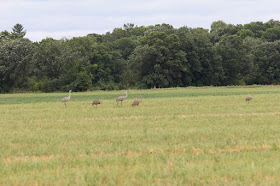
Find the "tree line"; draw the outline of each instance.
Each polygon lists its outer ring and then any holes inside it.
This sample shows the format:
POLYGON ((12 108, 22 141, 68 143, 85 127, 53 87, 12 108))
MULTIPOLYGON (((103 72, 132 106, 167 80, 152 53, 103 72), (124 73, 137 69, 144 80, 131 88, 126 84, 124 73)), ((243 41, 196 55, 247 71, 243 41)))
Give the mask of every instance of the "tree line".
POLYGON ((24 37, 26 32, 21 24, 17 24, 12 28, 13 32, 4 31, 0 32, 0 93, 20 90, 49 92, 58 91, 67 91, 71 89, 75 91, 98 90, 111 90, 131 88, 155 88, 198 86, 216 86, 262 84, 280 84, 280 22, 276 20, 270 20, 266 22, 253 22, 242 25, 227 24, 222 21, 216 21, 211 24, 211 29, 182 27, 176 28, 168 24, 160 24, 149 26, 136 26, 130 23, 105 34, 89 34, 83 37, 76 37, 69 39, 56 40, 51 38, 46 38, 39 42, 33 42, 24 37))

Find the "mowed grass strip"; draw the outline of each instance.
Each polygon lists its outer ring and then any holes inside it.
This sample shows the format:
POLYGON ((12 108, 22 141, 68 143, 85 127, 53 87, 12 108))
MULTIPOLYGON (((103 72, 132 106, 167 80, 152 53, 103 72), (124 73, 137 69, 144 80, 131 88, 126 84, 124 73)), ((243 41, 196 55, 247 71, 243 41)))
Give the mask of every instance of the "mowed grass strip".
POLYGON ((93 185, 104 184, 108 185, 187 184, 280 184, 280 165, 279 161, 280 141, 280 97, 279 93, 280 87, 213 88, 209 87, 145 90, 129 90, 129 95, 122 105, 117 106, 115 98, 121 95, 125 95, 125 91, 97 92, 72 93, 71 99, 65 107, 61 100, 68 93, 28 94, 10 94, 0 95, 0 112, 1 116, 0 125, 1 132, 0 141, 0 184, 89 184, 93 185), (131 107, 132 102, 140 97, 143 92, 143 100, 138 107, 131 107), (102 104, 97 107, 90 105, 95 98, 101 100, 102 104), (247 105, 244 98, 254 93, 254 99, 247 105), (19 100, 17 104, 13 99, 19 100))

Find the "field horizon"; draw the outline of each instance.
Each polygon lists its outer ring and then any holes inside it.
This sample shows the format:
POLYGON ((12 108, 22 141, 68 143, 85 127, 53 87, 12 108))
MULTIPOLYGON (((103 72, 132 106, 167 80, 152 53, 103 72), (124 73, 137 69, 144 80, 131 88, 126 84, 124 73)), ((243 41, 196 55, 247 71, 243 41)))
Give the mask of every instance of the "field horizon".
POLYGON ((128 90, 128 98, 117 106, 116 97, 125 95, 125 90, 110 91, 73 92, 66 106, 60 100, 69 93, 37 93, 15 94, 0 94, 0 127, 1 131, 0 142, 0 185, 44 185, 48 184, 61 185, 197 185, 205 184, 212 185, 276 185, 280 183, 280 165, 279 161, 280 141, 280 127, 279 123, 280 115, 280 86, 250 86, 236 87, 196 87, 138 90, 128 90), (140 99, 140 94, 143 94, 143 101, 136 107, 131 106, 134 100, 140 99), (103 102, 96 107, 90 104, 96 99, 103 102), (250 102, 246 103, 245 98, 251 94, 255 95, 250 102))

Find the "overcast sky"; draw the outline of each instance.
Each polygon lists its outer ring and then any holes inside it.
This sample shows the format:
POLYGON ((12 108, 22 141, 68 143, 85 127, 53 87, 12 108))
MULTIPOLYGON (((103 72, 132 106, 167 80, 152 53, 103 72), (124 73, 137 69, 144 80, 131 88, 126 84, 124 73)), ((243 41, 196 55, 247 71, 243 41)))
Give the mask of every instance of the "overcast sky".
POLYGON ((145 26, 165 23, 170 24, 177 28, 184 26, 193 27, 201 27, 209 29, 213 21, 222 20, 227 23, 236 24, 245 24, 254 21, 261 21, 265 22, 271 19, 280 20, 280 0, 0 0, 0 32, 4 30, 12 31, 12 27, 18 23, 22 24, 27 32, 26 37, 34 41, 40 41, 48 36, 57 39, 65 37, 69 38, 77 36, 85 36, 90 33, 104 34, 108 31, 112 31, 115 28, 119 28, 128 23, 133 23, 138 26, 145 26))

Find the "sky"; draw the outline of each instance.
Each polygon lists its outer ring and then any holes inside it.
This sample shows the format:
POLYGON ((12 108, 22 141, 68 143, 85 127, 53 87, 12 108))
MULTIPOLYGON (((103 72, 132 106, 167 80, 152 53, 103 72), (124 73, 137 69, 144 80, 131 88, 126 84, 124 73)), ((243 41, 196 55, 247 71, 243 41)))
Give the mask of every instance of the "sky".
POLYGON ((280 0, 0 0, 0 32, 6 30, 11 32, 14 25, 18 23, 23 25, 27 33, 25 37, 33 41, 40 41, 48 37, 56 39, 71 38, 73 37, 84 36, 91 33, 104 34, 109 31, 112 32, 114 28, 121 28, 125 24, 132 23, 138 26, 146 26, 165 23, 177 28, 184 26, 193 28, 200 27, 210 29, 211 25, 214 21, 222 20, 228 24, 246 24, 255 21, 267 22, 271 19, 280 20, 280 0))

